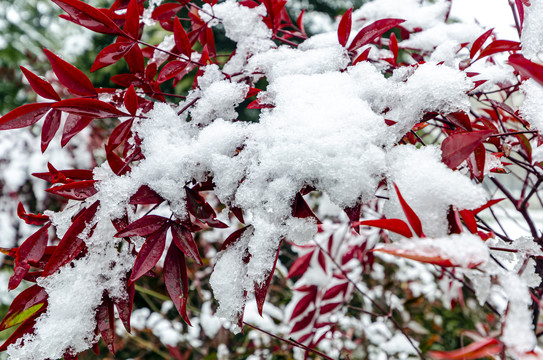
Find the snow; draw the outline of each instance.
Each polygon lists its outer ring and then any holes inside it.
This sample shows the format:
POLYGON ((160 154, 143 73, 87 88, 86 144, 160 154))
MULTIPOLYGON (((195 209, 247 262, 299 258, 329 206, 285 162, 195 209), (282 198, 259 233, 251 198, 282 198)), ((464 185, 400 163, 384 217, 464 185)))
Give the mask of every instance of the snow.
POLYGON ((524 6, 525 16, 523 25, 521 38, 522 52, 525 57, 538 62, 542 62, 541 52, 543 48, 543 29, 540 27, 543 22, 543 1, 539 0, 530 0, 530 6, 524 6))
POLYGON ((535 81, 534 79, 528 79, 522 83, 521 90, 525 95, 524 102, 520 108, 520 112, 524 119, 526 119, 535 130, 543 130, 543 86, 535 81))

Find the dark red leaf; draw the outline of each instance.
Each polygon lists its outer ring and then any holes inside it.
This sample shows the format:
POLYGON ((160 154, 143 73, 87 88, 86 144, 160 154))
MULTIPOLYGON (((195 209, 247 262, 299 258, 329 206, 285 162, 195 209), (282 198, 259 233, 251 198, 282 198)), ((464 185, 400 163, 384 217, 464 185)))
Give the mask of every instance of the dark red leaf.
MULTIPOLYGON (((20 325, 0 347, 0 352, 3 352, 7 350, 8 346, 14 343, 18 340, 23 338, 27 334, 32 334, 34 331, 34 327, 36 320, 42 312, 38 312, 29 318, 20 325)), ((21 341, 20 346, 25 342, 21 341)))
POLYGON ((297 18, 297 25, 300 31, 303 36, 307 36, 305 30, 305 28, 303 22, 303 17, 305 13, 305 9, 303 9, 300 13, 297 18))
POLYGON ((46 266, 43 272, 43 277, 46 277, 56 272, 61 267, 72 261, 85 247, 84 239, 79 236, 93 219, 99 206, 99 201, 97 201, 81 212, 75 219, 59 243, 46 266))
POLYGON ((389 49, 392 51, 393 55, 393 65, 396 66, 398 55, 399 48, 398 47, 398 42, 395 34, 393 32, 390 36, 389 41, 389 49))
POLYGON ((508 51, 517 51, 521 49, 521 45, 519 42, 507 40, 495 40, 482 50, 480 54, 477 59, 477 60, 482 58, 488 56, 492 55, 496 53, 508 51))
POLYGON ((114 314, 114 309, 112 300, 108 296, 104 296, 103 303, 98 306, 96 312, 96 317, 97 327, 99 331, 102 338, 106 344, 108 348, 113 354, 115 353, 114 344, 115 331, 114 314))
POLYGON ((121 42, 116 42, 110 45, 109 45, 102 50, 96 57, 95 61, 91 67, 90 71, 93 72, 102 68, 113 64, 117 62, 123 58, 131 49, 137 43, 121 42))
MULTIPOLYGON (((134 74, 143 74, 145 70, 145 66, 144 57, 142 51, 137 44, 131 48, 125 56, 125 59, 129 67, 131 74, 126 74, 134 76, 134 74)), ((132 81, 132 83, 142 81, 136 77, 137 81, 132 81)), ((120 75, 114 75, 112 81, 116 76, 118 80, 120 75)))
POLYGON ((276 105, 270 104, 265 104, 260 102, 260 99, 256 99, 247 105, 247 109, 259 109, 270 108, 274 108, 275 106, 276 105))
POLYGON ((84 116, 73 114, 69 114, 66 119, 63 130, 61 142, 61 146, 64 147, 71 139, 85 128, 92 122, 93 118, 91 117, 84 116))
POLYGON ((203 222, 210 226, 218 228, 225 228, 229 226, 216 219, 216 214, 212 207, 195 191, 186 187, 185 188, 186 190, 187 208, 190 213, 203 222))
POLYGON ((492 28, 484 33, 480 36, 474 41, 470 51, 470 58, 473 59, 476 54, 481 48, 492 33, 494 29, 492 28))
POLYGON ((152 204, 156 204, 160 203, 165 200, 153 190, 146 185, 142 185, 138 190, 130 199, 129 204, 139 204, 143 205, 152 204))
MULTIPOLYGON (((359 221, 361 212, 361 205, 362 204, 358 203, 354 206, 349 208, 345 208, 344 210, 348 217, 351 223, 358 221, 359 221)), ((359 234, 359 227, 355 227, 355 231, 359 234)))
POLYGON ((193 239, 191 231, 185 227, 176 223, 173 223, 172 228, 172 232, 173 240, 175 244, 185 255, 194 260, 200 265, 203 265, 198 250, 197 246, 193 239))
MULTIPOLYGON (((44 49, 44 53, 48 58, 55 73, 58 79, 63 85, 67 87, 70 92, 77 95, 86 96, 93 96, 97 95, 96 89, 94 87, 91 82, 85 74, 74 66, 62 59, 47 49, 44 49)), ((52 0, 56 2, 61 0, 52 0)))
POLYGON ((72 182, 64 185, 56 186, 46 189, 47 192, 64 197, 68 199, 79 200, 83 200, 97 193, 98 190, 95 187, 96 180, 83 180, 85 181, 72 182))
POLYGON ((119 110, 111 104, 99 100, 87 98, 72 98, 70 99, 65 99, 53 104, 52 107, 58 110, 81 116, 86 116, 94 118, 108 118, 120 116, 130 116, 130 115, 119 110))
POLYGON ((455 125, 467 131, 472 131, 472 128, 470 119, 467 113, 463 112, 464 111, 460 111, 458 112, 452 113, 445 115, 446 119, 453 123, 455 125))
POLYGON ((175 61, 168 62, 161 70, 157 78, 157 83, 161 84, 162 83, 176 76, 182 72, 188 66, 187 62, 178 60, 173 60, 175 61))
POLYGON ((152 14, 152 19, 157 20, 169 19, 177 14, 184 6, 183 4, 173 3, 165 3, 155 8, 152 14))
POLYGON ((515 0, 516 7, 519 15, 520 25, 522 31, 524 19, 524 10, 523 1, 521 0, 515 0))
POLYGON ((503 343, 495 338, 490 338, 486 337, 476 341, 460 349, 449 351, 429 351, 428 355, 435 359, 460 360, 467 360, 491 357, 497 355, 503 351, 503 343))
POLYGON ((346 282, 338 285, 336 285, 327 290, 323 296, 322 300, 326 300, 334 298, 334 297, 343 292, 344 293, 347 291, 348 287, 348 283, 346 282))
POLYGON ((164 217, 155 215, 147 215, 133 222, 121 231, 116 234, 115 237, 147 236, 152 234, 156 232, 160 229, 164 227, 170 220, 164 217))
POLYGON ((249 225, 247 226, 242 228, 235 231, 227 237, 223 243, 220 250, 222 251, 233 245, 239 240, 246 230, 251 229, 252 231, 252 227, 253 226, 249 225))
POLYGON ((308 268, 312 258, 314 251, 312 251, 296 259, 290 268, 288 274, 287 278, 290 278, 304 274, 305 272, 308 268))
POLYGON ((300 194, 301 193, 297 193, 295 200, 292 206, 292 216, 300 218, 310 218, 314 219, 317 224, 321 224, 321 222, 316 216, 300 194))
POLYGON ((125 298, 115 298, 115 305, 117 309, 120 318, 126 330, 129 332, 131 331, 131 327, 130 320, 132 311, 133 303, 135 292, 135 284, 132 284, 127 287, 126 291, 127 295, 125 298))
POLYGON ((108 143, 106 147, 108 152, 110 152, 117 148, 120 144, 127 140, 131 133, 131 129, 133 122, 133 118, 123 122, 118 125, 112 132, 108 140, 108 143))
POLYGON ((519 54, 514 54, 509 56, 508 61, 509 65, 513 67, 523 76, 528 78, 532 78, 540 84, 543 85, 543 65, 538 64, 531 61, 525 58, 519 54))
POLYGON ((186 264, 184 255, 177 247, 172 244, 169 248, 164 262, 163 275, 166 288, 169 295, 177 310, 187 324, 192 326, 186 310, 188 295, 188 281, 186 264))
POLYGON ((235 207, 231 207, 231 209, 230 209, 237 219, 243 224, 245 223, 243 216, 243 211, 241 208, 235 207))
POLYGON ((43 308, 47 302, 47 294, 44 288, 37 285, 34 285, 26 289, 16 296, 0 325, 0 331, 4 330, 20 323, 43 308))
POLYGON ((327 269, 326 268, 326 260, 323 252, 321 251, 319 251, 318 254, 318 260, 319 264, 325 273, 326 273, 327 269))
MULTIPOLYGON (((93 178, 93 174, 92 170, 76 169, 71 169, 67 170, 59 170, 58 172, 66 178, 77 180, 89 180, 93 178)), ((57 183, 50 172, 45 172, 43 173, 33 173, 32 175, 43 180, 53 183, 57 183)))
POLYGON ((59 100, 61 99, 57 92, 54 89, 50 83, 36 75, 21 65, 20 68, 27 79, 33 90, 39 95, 45 98, 52 100, 59 100))
POLYGON ((459 213, 462 218, 468 229, 471 233, 476 234, 477 232, 477 223, 474 215, 472 211, 468 210, 460 210, 459 213))
POLYGON ((473 214, 476 215, 480 212, 500 202, 506 198, 501 198, 499 199, 494 199, 490 200, 484 205, 476 209, 472 210, 473 214))
POLYGON ((178 17, 175 17, 173 24, 174 24, 174 39, 178 50, 187 56, 188 59, 190 59, 192 51, 192 46, 188 36, 185 30, 181 24, 178 17))
POLYGON ((4 130, 22 128, 33 124, 40 120, 43 116, 50 108, 53 103, 35 103, 31 104, 26 104, 19 107, 11 111, 5 115, 0 118, 0 130, 4 130))
MULTIPOLYGON (((372 48, 368 47, 353 61, 353 66, 362 61, 366 61, 368 58, 369 53, 371 49, 372 48)), ((388 123, 386 119, 385 121, 387 124, 387 125, 391 126, 391 124, 389 122, 393 120, 387 120, 389 121, 388 123)), ((394 123, 396 123, 395 121, 394 123)))
POLYGON ((454 169, 458 167, 486 138, 494 132, 494 130, 484 130, 480 131, 466 132, 455 133, 449 136, 443 141, 441 146, 442 154, 442 160, 449 168, 454 169))
POLYGON ((138 108, 138 97, 137 95, 133 84, 132 83, 125 93, 124 100, 124 104, 128 112, 133 116, 135 116, 138 108))
POLYGON ((41 140, 41 149, 42 153, 45 151, 58 130, 60 126, 61 120, 61 112, 53 109, 52 111, 48 112, 46 116, 42 127, 41 140))
POLYGON ((138 40, 139 38, 140 22, 139 15, 139 8, 137 0, 130 0, 125 16, 125 20, 124 31, 134 40, 138 40))
POLYGON ((368 25, 361 29, 353 40, 351 44, 348 49, 349 52, 354 51, 371 42, 376 38, 379 37, 387 31, 391 29, 404 22, 406 20, 398 19, 390 19, 384 19, 378 20, 368 25))
POLYGON ((23 204, 20 201, 17 208, 17 215, 20 219, 24 220, 26 224, 33 225, 43 225, 49 221, 49 217, 45 215, 39 214, 35 214, 27 213, 24 208, 23 204))
POLYGON ((259 284, 255 282, 254 290, 255 288, 255 298, 257 305, 258 312, 262 317, 263 308, 265 301, 267 292, 271 282, 276 266, 280 250, 281 243, 280 243, 276 253, 275 261, 271 270, 266 276, 263 282, 259 284))
POLYGON ((41 228, 24 241, 23 243, 19 248, 17 252, 16 262, 38 262, 42 258, 45 253, 48 241, 48 229, 50 225, 49 223, 41 228))
POLYGON ((344 303, 342 302, 335 302, 333 303, 329 303, 325 305, 323 305, 320 309, 320 313, 321 315, 326 314, 334 310, 344 303))
POLYGON ((422 226, 420 219, 404 199, 395 183, 393 183, 396 192, 404 213, 409 223, 417 236, 424 237, 422 226))
POLYGON ((394 232, 410 239, 413 235, 408 225, 403 220, 397 219, 377 219, 375 220, 366 220, 353 223, 351 226, 355 226, 362 225, 376 227, 394 232))
POLYGON ((106 159, 111 169, 116 175, 120 176, 125 174, 131 170, 131 168, 117 155, 114 152, 110 151, 106 148, 106 159))
POLYGON ((475 178, 481 182, 482 180, 483 182, 485 164, 486 156, 486 150, 483 144, 479 144, 479 145, 474 151, 467 159, 467 162, 472 178, 475 178))
POLYGON ((80 25, 96 32, 107 34, 121 34, 122 32, 120 28, 105 14, 101 11, 79 0, 51 0, 65 11, 70 16, 72 21, 80 25))
POLYGON ((316 310, 312 310, 303 318, 295 324, 291 330, 291 333, 294 333, 303 329, 309 326, 311 323, 315 314, 316 310))
POLYGON ((147 239, 140 250, 136 258, 135 262, 129 282, 132 283, 144 275, 154 267, 162 255, 165 247, 166 236, 169 226, 165 225, 158 230, 147 238, 147 239))
POLYGON ((315 302, 317 293, 316 291, 312 291, 307 295, 300 299, 294 308, 292 313, 290 317, 290 321, 297 317, 307 310, 310 306, 310 304, 315 302))
POLYGON ((338 38, 338 40, 341 46, 345 47, 348 40, 351 32, 352 22, 352 14, 353 8, 350 8, 345 12, 340 21, 337 32, 338 38))

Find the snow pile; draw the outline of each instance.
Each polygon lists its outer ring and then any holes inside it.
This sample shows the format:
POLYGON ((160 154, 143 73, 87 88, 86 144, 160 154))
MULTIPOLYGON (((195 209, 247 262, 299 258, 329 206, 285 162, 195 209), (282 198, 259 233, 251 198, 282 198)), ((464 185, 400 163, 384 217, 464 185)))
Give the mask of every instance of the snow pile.
POLYGON ((530 0, 530 6, 524 6, 525 16, 521 35, 522 51, 523 55, 527 58, 541 61, 542 59, 540 55, 543 48, 543 30, 541 26, 543 22, 543 1, 539 0, 530 0))
POLYGON ((520 112, 524 119, 528 121, 534 130, 543 130, 543 86, 535 81, 534 79, 529 79, 521 84, 521 89, 525 96, 524 102, 520 108, 520 112))

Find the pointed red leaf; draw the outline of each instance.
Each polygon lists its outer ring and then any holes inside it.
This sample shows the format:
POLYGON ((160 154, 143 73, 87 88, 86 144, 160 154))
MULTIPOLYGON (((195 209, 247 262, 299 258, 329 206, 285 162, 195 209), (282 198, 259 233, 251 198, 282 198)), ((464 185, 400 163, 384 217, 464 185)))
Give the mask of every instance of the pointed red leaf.
POLYGON ((79 200, 83 200, 97 193, 98 191, 95 187, 96 180, 85 180, 83 181, 73 182, 66 184, 52 187, 46 190, 47 192, 64 197, 68 199, 79 200))
POLYGON ((338 38, 338 40, 341 46, 345 47, 350 35, 352 24, 352 14, 353 8, 350 8, 345 12, 340 21, 337 32, 338 38))
POLYGON ((503 344, 497 338, 483 338, 472 343, 460 349, 449 351, 429 351, 428 355, 435 359, 460 360, 466 360, 477 359, 496 356, 503 351, 503 344))
POLYGON ((61 112, 53 109, 52 111, 48 112, 46 116, 42 127, 41 140, 41 148, 42 154, 46 150, 48 146, 58 130, 60 126, 61 122, 61 112))
POLYGON ((190 213, 203 222, 210 226, 218 228, 225 228, 229 226, 216 219, 216 214, 212 207, 204 200, 204 198, 195 191, 186 187, 185 188, 186 192, 187 208, 190 213))
POLYGON ((49 221, 49 217, 47 215, 26 213, 23 205, 20 201, 17 208, 17 215, 20 219, 24 220, 26 224, 33 225, 43 225, 49 221))
POLYGON ((295 200, 292 206, 292 216, 300 218, 311 218, 315 220, 317 224, 321 224, 321 222, 313 212, 300 193, 297 193, 295 200))
POLYGON ((249 225, 235 231, 226 238, 222 245, 220 250, 222 251, 233 245, 239 240, 246 230, 252 229, 252 225, 249 225))
POLYGON ((376 227, 394 232, 410 239, 413 235, 408 225, 403 220, 397 219, 377 219, 375 220, 366 220, 353 223, 351 226, 357 226, 362 225, 376 227))
POLYGON ((482 182, 484 177, 484 173, 486 157, 486 150, 483 144, 479 144, 477 148, 469 155, 467 159, 467 163, 471 173, 472 177, 482 182))
POLYGON ((115 331, 114 314, 114 309, 112 300, 108 296, 104 296, 103 303, 98 306, 96 312, 96 317, 97 327, 99 331, 102 338, 106 344, 108 348, 113 354, 115 353, 114 344, 115 331))
POLYGON ((81 116, 86 116, 94 118, 108 118, 120 116, 130 116, 130 115, 119 110, 111 104, 99 100, 88 98, 73 98, 69 99, 65 99, 53 104, 52 107, 58 110, 81 116))
POLYGON ((116 234, 115 237, 147 236, 152 234, 156 232, 160 229, 164 227, 170 220, 164 217, 155 215, 147 215, 133 222, 121 231, 116 234))
POLYGON ((190 59, 192 51, 192 46, 187 33, 181 24, 179 18, 176 16, 173 23, 174 25, 174 38, 176 45, 177 49, 187 56, 188 59, 190 59))
POLYGON ((51 0, 64 10, 71 18, 73 22, 96 32, 107 34, 121 34, 122 32, 120 28, 104 13, 100 10, 93 7, 79 0, 51 0))
POLYGON ((47 246, 48 240, 48 229, 50 225, 49 223, 41 228, 25 240, 19 248, 17 252, 16 262, 38 262, 43 256, 45 252, 47 246))
POLYGON ((186 264, 184 255, 177 247, 172 244, 168 250, 164 263, 163 274, 166 287, 168 293, 180 315, 188 325, 192 326, 186 310, 188 295, 188 281, 186 264))
POLYGON ((474 215, 472 211, 468 210, 460 210, 459 213, 462 218, 468 229, 471 233, 476 234, 477 232, 477 223, 474 215))
POLYGON ((241 208, 235 207, 231 207, 230 209, 237 219, 243 224, 245 223, 245 221, 243 215, 243 211, 241 208))
POLYGON ((247 109, 258 109, 273 108, 276 106, 272 104, 268 104, 262 103, 260 101, 260 99, 256 99, 247 105, 247 109))
POLYGON ((124 104, 129 113, 133 116, 135 116, 138 108, 138 97, 135 90, 134 85, 130 85, 130 86, 127 90, 124 97, 124 104))
POLYGON ((255 282, 254 290, 255 288, 255 298, 257 305, 257 309, 261 317, 263 312, 263 308, 265 301, 268 289, 270 285, 276 266, 280 250, 281 242, 278 248, 276 254, 275 260, 271 270, 266 276, 263 282, 259 284, 255 282))
POLYGON ((496 53, 508 51, 517 51, 521 49, 521 45, 519 42, 507 40, 495 40, 482 50, 480 54, 477 59, 477 60, 482 58, 488 56, 492 55, 496 53))
MULTIPOLYGON (((29 318, 20 325, 0 347, 0 352, 3 352, 7 350, 8 346, 14 343, 18 340, 23 338, 25 335, 33 333, 36 320, 40 315, 42 311, 36 313, 29 318)), ((21 341, 20 346, 25 342, 21 341)))
POLYGON ((175 3, 164 3, 155 8, 152 14, 152 18, 155 20, 160 20, 169 19, 177 14, 184 6, 183 4, 175 3))
POLYGON ((452 113, 445 115, 445 118, 451 122, 455 125, 467 131, 471 132, 472 130, 471 122, 469 117, 468 114, 462 111, 452 113))
POLYGON ((173 240, 176 246, 187 256, 192 259, 196 261, 198 265, 203 265, 198 250, 196 243, 194 241, 191 231, 185 227, 176 223, 172 224, 172 232, 173 240))
POLYGON ((47 294, 43 287, 36 285, 34 285, 26 289, 16 296, 0 325, 0 331, 1 331, 21 323, 44 307, 47 301, 47 294))
POLYGON ((393 55, 393 65, 396 66, 398 55, 399 48, 398 47, 398 42, 395 34, 393 32, 390 36, 389 41, 389 49, 392 51, 393 55))
POLYGON ((312 251, 296 259, 290 268, 288 273, 287 278, 290 278, 304 274, 305 272, 308 268, 312 258, 314 251, 312 251))
MULTIPOLYGON (((76 180, 90 180, 93 178, 93 174, 92 170, 76 169, 70 169, 66 170, 58 170, 58 173, 62 175, 66 180, 66 178, 76 180)), ((43 173, 33 173, 32 175, 43 180, 47 181, 51 183, 57 183, 54 178, 50 172, 45 172, 43 173)))
MULTIPOLYGON (((367 47, 353 62, 353 66, 362 61, 366 61, 368 58, 371 47, 367 47)), ((385 120, 385 121, 389 126, 394 125, 390 123, 393 120, 385 120)), ((393 123, 395 124, 396 122, 393 123)))
POLYGON ((133 122, 133 118, 123 122, 118 125, 112 132, 108 140, 108 143, 106 147, 107 151, 110 152, 117 148, 120 144, 127 140, 131 133, 131 129, 133 122))
MULTIPOLYGON (((351 223, 358 221, 359 221, 361 212, 361 205, 362 204, 358 203, 354 206, 349 208, 345 208, 344 210, 348 217, 351 223)), ((358 226, 354 228, 357 233, 359 233, 359 228, 358 226)))
POLYGON ((442 154, 442 160, 450 169, 455 169, 490 135, 494 133, 494 130, 480 130, 482 131, 464 132, 455 133, 449 136, 443 141, 441 146, 442 154))
POLYGON ((290 332, 294 333, 303 329, 309 326, 311 323, 315 314, 316 310, 312 310, 304 317, 299 321, 295 323, 290 332))
POLYGON ((36 75, 21 65, 20 68, 27 79, 33 90, 39 95, 44 98, 52 100, 59 100, 61 99, 57 92, 54 89, 50 83, 36 75))
POLYGON ((165 247, 166 236, 169 226, 165 225, 158 230, 147 238, 147 239, 140 250, 136 258, 135 262, 129 282, 132 283, 144 275, 153 268, 161 257, 165 247))
POLYGON ((111 169, 116 175, 120 176, 125 174, 132 170, 131 169, 118 155, 111 151, 109 151, 106 147, 106 159, 111 169))
POLYGON ((520 25, 521 30, 522 30, 524 21, 524 9, 523 0, 515 0, 515 4, 519 15, 520 25))
MULTIPOLYGON (((77 95, 86 96, 93 96, 97 95, 96 89, 94 87, 91 82, 85 74, 74 66, 62 59, 47 49, 44 49, 44 53, 48 58, 55 73, 58 79, 63 85, 67 87, 70 92, 77 95)), ((52 0, 56 2, 60 0, 52 0)))
POLYGON ((0 130, 4 130, 21 128, 29 126, 35 123, 40 120, 43 116, 50 108, 53 103, 34 103, 32 104, 26 104, 19 107, 9 112, 5 115, 0 118, 0 130))
POLYGON ((492 33, 494 29, 492 28, 484 33, 480 36, 474 41, 470 51, 470 58, 473 59, 476 54, 481 48, 492 33))
POLYGON ((388 19, 384 19, 378 20, 368 25, 361 29, 353 40, 351 44, 348 49, 349 52, 354 51, 371 42, 376 38, 379 37, 389 30, 406 21, 401 19, 394 19, 390 18, 388 19))
POLYGON ((424 237, 422 226, 420 219, 404 199, 395 183, 393 183, 396 192, 404 213, 409 223, 417 236, 424 237))
POLYGON ((320 314, 323 315, 328 313, 334 310, 344 303, 342 302, 335 302, 333 303, 329 303, 325 305, 323 305, 320 309, 320 314))
POLYGON ((132 311, 133 303, 135 292, 135 285, 131 283, 126 290, 127 296, 123 298, 115 298, 115 305, 120 318, 125 328, 129 332, 131 332, 131 327, 130 320, 132 311))
POLYGON ((506 198, 502 198, 498 199, 494 199, 490 200, 484 205, 476 209, 472 210, 473 214, 476 215, 480 212, 488 208, 493 205, 498 203, 505 199, 506 198))
POLYGON ((132 204, 142 204, 140 205, 157 204, 163 202, 164 200, 160 195, 146 185, 142 185, 135 194, 131 196, 129 203, 132 204))
POLYGON ((81 212, 74 220, 72 224, 59 243, 46 266, 43 272, 43 277, 46 277, 56 272, 61 267, 72 261, 85 247, 84 239, 79 236, 93 219, 99 206, 99 201, 97 201, 81 212))
POLYGON ((157 83, 161 84, 162 83, 176 76, 185 70, 188 64, 186 61, 174 60, 175 61, 168 62, 161 70, 157 78, 157 83))
POLYGON ((113 64, 117 62, 123 58, 131 49, 137 43, 131 42, 116 42, 110 45, 109 45, 99 52, 90 70, 92 72, 113 64))
POLYGON ((300 299, 294 308, 289 321, 291 321, 300 315, 310 307, 310 304, 315 302, 317 293, 316 291, 312 291, 307 295, 300 299))
POLYGON ((338 285, 336 285, 327 290, 323 296, 322 300, 326 300, 334 298, 336 296, 341 293, 345 293, 348 288, 348 284, 349 283, 345 282, 338 285))
POLYGON ((514 54, 509 56, 508 63, 523 76, 528 78, 532 78, 540 84, 543 85, 543 65, 538 64, 531 61, 525 58, 519 54, 514 54))
POLYGON ((71 139, 85 128, 91 123, 93 119, 92 117, 84 116, 73 114, 69 114, 66 119, 63 130, 61 141, 61 146, 64 147, 71 139))
POLYGON ((139 40, 139 35, 140 27, 139 8, 137 0, 131 0, 128 5, 127 10, 125 16, 125 22, 124 29, 125 33, 129 35, 134 40, 139 40))
POLYGON ((304 37, 307 37, 305 30, 305 28, 303 22, 303 18, 305 13, 305 9, 302 9, 302 10, 298 16, 297 19, 297 25, 301 33, 304 37))

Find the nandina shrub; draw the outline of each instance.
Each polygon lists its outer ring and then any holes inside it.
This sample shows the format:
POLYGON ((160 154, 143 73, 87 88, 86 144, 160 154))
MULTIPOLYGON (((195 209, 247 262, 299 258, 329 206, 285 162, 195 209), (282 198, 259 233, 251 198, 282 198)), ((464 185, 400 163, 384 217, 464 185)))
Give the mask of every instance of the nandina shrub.
MULTIPOLYGON (((538 188, 543 180, 540 146, 543 69, 536 56, 542 47, 540 2, 516 1, 512 7, 522 42, 503 40, 475 25, 446 24, 451 2, 402 2, 404 18, 398 19, 395 1, 377 0, 339 17, 337 31, 309 36, 304 29, 304 12, 292 19, 283 0, 198 3, 182 0, 166 3, 120 0, 103 10, 77 0, 51 0, 65 11, 63 18, 95 32, 111 36, 112 43, 99 51, 90 72, 124 61, 129 71, 110 77, 116 88, 96 88, 83 72, 45 48, 44 52, 58 81, 55 85, 22 66, 22 74, 43 101, 18 107, 0 118, 0 130, 16 129, 42 122, 42 152, 59 133, 62 146, 95 121, 110 123, 113 129, 104 142, 105 163, 93 169, 58 169, 47 163, 47 171, 33 175, 50 183, 49 192, 69 200, 61 211, 30 214, 20 205, 17 215, 38 229, 18 247, 3 251, 14 259, 14 272, 7 287, 14 290, 24 281, 30 285, 16 297, 0 326, 0 330, 19 325, 0 348, 16 359, 76 358, 78 353, 96 347, 101 337, 114 352, 116 315, 129 332, 136 290, 163 298, 165 294, 138 286, 149 277, 156 277, 187 326, 196 320, 187 307, 200 304, 208 322, 211 314, 209 299, 190 301, 210 288, 218 306, 215 313, 233 333, 249 327, 283 342, 276 348, 256 344, 256 355, 271 357, 295 347, 295 354, 328 358, 343 356, 379 358, 383 356, 470 359, 488 356, 539 357, 543 354, 537 345, 540 287, 541 230, 529 205, 542 205, 538 188), (430 305, 411 303, 423 300, 461 310, 457 316, 466 318, 456 332, 472 341, 457 349, 448 347, 447 338, 428 337, 427 331, 449 332, 441 316, 431 321, 418 314, 430 305), (497 208, 505 203, 528 226, 526 236, 514 236, 497 208), (274 283, 292 289, 292 298, 270 294, 277 307, 266 310, 266 300, 275 270, 283 276, 274 283), (168 33, 160 44, 146 42, 147 29, 154 24, 168 33), (237 45, 234 52, 225 55, 214 39, 220 31, 237 45), (254 325, 253 307, 277 333, 254 325), (245 121, 247 109, 259 111, 258 121, 245 121), (178 90, 188 81, 193 88, 178 94, 178 90), (243 321, 246 307, 252 321, 243 321), (514 179, 506 186, 501 177, 514 179)), ((173 358, 187 358, 167 336, 162 342, 173 358)), ((183 326, 178 323, 171 330, 180 332, 183 326)))

